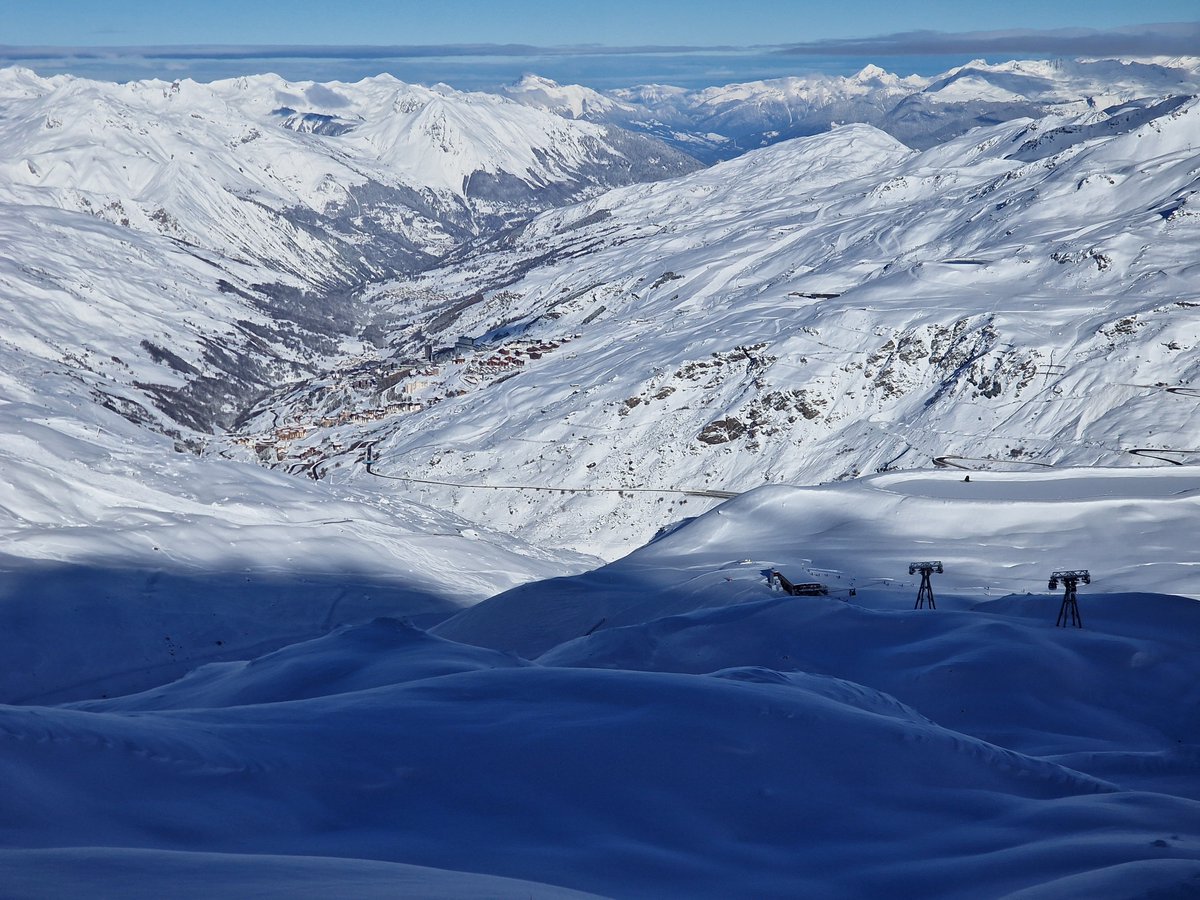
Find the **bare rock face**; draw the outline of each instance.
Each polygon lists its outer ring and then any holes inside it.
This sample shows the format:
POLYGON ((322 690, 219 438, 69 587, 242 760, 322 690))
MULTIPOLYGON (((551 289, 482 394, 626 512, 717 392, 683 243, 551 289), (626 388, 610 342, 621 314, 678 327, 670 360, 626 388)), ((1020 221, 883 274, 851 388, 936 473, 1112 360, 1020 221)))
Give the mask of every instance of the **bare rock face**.
POLYGON ((703 428, 697 438, 700 442, 711 445, 723 444, 736 439, 747 432, 746 426, 738 418, 730 416, 710 423, 703 428))

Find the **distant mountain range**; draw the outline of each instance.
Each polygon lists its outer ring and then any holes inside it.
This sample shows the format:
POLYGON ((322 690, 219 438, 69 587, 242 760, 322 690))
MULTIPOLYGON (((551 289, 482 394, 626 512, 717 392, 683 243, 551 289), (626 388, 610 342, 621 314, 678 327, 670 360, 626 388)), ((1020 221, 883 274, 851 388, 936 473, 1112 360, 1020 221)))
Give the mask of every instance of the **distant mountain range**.
POLYGON ((135 370, 143 386, 115 403, 157 407, 169 418, 203 432, 229 424, 248 400, 279 380, 327 364, 344 340, 369 339, 385 328, 355 299, 354 288, 367 281, 426 268, 465 243, 554 206, 593 195, 607 187, 694 171, 699 163, 651 138, 606 125, 571 121, 494 96, 412 86, 384 76, 354 84, 294 84, 270 75, 203 85, 188 81, 108 84, 67 77, 41 78, 26 69, 0 70, 0 197, 10 229, 8 258, 16 271, 0 302, 15 301, 13 329, 31 312, 23 298, 49 292, 61 298, 62 326, 38 354, 52 362, 80 353, 80 340, 91 340, 135 370), (83 324, 110 303, 108 326, 96 333, 83 324), (146 328, 145 306, 156 306, 163 329, 146 328), (27 255, 17 249, 27 240, 38 246, 27 255), (111 266, 124 256, 134 261, 125 269, 111 266), (95 284, 100 268, 109 274, 105 286, 95 284), (34 272, 28 264, 31 256, 43 257, 34 272))
POLYGON ((612 123, 658 136, 707 161, 731 158, 745 151, 787 139, 822 133, 840 123, 872 124, 914 148, 926 149, 976 127, 1019 118, 1071 112, 1172 95, 1200 92, 1200 58, 1163 58, 1150 61, 1083 60, 1019 61, 991 64, 978 59, 934 77, 898 76, 870 64, 851 77, 827 76, 791 77, 693 90, 655 84, 603 94, 577 85, 565 86, 531 75, 504 92, 514 100, 573 118, 612 123))

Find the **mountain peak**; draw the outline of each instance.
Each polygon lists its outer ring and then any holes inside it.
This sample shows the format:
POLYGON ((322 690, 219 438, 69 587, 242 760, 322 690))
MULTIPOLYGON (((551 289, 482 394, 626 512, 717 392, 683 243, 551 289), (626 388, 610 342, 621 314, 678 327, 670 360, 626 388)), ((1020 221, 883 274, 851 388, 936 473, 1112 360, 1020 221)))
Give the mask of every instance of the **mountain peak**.
POLYGON ((528 72, 517 82, 503 89, 503 95, 525 106, 537 107, 563 117, 578 119, 609 112, 621 106, 617 100, 579 84, 563 85, 551 79, 528 72))
POLYGON ((851 80, 862 82, 873 80, 879 80, 883 78, 893 77, 885 70, 874 64, 868 64, 853 76, 851 80))
POLYGON ((535 73, 526 73, 516 82, 514 86, 522 89, 545 88, 559 89, 561 86, 558 82, 535 73))

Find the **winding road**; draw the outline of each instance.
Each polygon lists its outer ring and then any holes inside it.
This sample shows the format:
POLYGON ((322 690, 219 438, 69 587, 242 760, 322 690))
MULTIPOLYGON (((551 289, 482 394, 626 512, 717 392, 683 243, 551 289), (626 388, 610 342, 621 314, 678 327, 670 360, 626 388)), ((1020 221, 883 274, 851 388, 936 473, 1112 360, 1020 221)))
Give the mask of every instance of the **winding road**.
POLYGON ((1185 465, 1185 461, 1177 460, 1174 456, 1200 455, 1200 450, 1183 450, 1159 448, 1137 448, 1126 451, 1131 454, 1143 457, 1160 460, 1169 464, 1180 466, 1185 465))
MULTIPOLYGON (((940 468, 954 468, 971 471, 979 471, 978 467, 963 465, 959 461, 998 464, 1034 466, 1045 468, 1058 468, 1056 465, 1029 460, 980 458, 951 455, 933 457, 934 466, 940 468)), ((1188 463, 1173 457, 1193 455, 1200 456, 1200 450, 1192 450, 1157 448, 1135 448, 1124 451, 1129 454, 1158 460, 1171 465, 1182 466, 1188 463)))

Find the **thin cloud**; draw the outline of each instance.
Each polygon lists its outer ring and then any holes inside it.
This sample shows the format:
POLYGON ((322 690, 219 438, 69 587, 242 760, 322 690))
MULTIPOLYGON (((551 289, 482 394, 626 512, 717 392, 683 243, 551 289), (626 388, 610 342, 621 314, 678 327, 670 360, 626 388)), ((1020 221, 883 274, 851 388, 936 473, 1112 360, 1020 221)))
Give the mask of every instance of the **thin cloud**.
POLYGON ((193 45, 70 47, 44 46, 0 46, 0 59, 19 61, 51 58, 106 59, 117 57, 181 60, 300 59, 330 60, 353 59, 411 59, 473 57, 501 57, 664 54, 729 51, 743 49, 730 46, 687 46, 683 45, 614 47, 598 45, 552 46, 548 47, 518 44, 450 44, 446 45, 354 45, 340 46, 318 45, 193 45))
POLYGON ((1029 29, 983 32, 946 33, 933 31, 914 31, 861 39, 834 39, 791 45, 778 52, 789 55, 905 56, 914 55, 957 54, 983 56, 1005 54, 1034 54, 1070 57, 1083 56, 1163 56, 1194 55, 1200 53, 1200 22, 1137 25, 1108 30, 1081 29, 1077 28, 1042 31, 1029 29))

